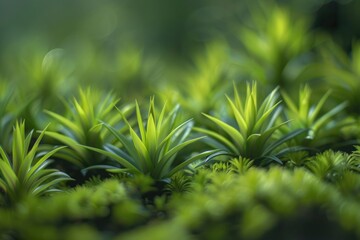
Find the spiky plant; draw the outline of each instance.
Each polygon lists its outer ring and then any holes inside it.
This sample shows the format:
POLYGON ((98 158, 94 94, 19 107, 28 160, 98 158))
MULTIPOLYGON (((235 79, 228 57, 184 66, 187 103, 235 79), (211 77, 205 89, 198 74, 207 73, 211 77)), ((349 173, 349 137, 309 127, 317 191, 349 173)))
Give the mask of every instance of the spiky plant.
POLYGON ((66 96, 73 91, 76 81, 73 77, 75 63, 71 57, 70 52, 62 48, 57 48, 51 49, 48 40, 40 36, 35 36, 26 38, 19 38, 11 43, 4 53, 8 61, 4 64, 10 64, 7 68, 8 71, 6 77, 12 80, 15 84, 19 101, 23 101, 27 103, 31 100, 32 104, 29 104, 25 110, 21 113, 23 118, 27 120, 27 128, 42 129, 45 124, 39 117, 46 118, 42 114, 42 109, 50 107, 61 107, 61 103, 58 100, 58 96, 66 96))
POLYGON ((231 113, 227 116, 229 120, 227 122, 212 116, 204 114, 207 118, 215 124, 221 132, 202 128, 197 128, 196 130, 207 135, 212 138, 205 139, 206 143, 218 149, 223 149, 225 153, 233 157, 241 156, 255 160, 259 164, 266 164, 272 161, 283 163, 279 158, 282 154, 292 150, 291 148, 285 148, 280 151, 276 151, 281 145, 303 132, 302 129, 293 131, 281 137, 275 138, 274 133, 286 124, 286 122, 277 123, 281 109, 278 99, 278 89, 273 90, 261 103, 259 102, 256 81, 251 84, 247 84, 245 99, 240 97, 234 85, 234 101, 227 97, 231 113))
POLYGON ((353 114, 358 115, 360 111, 358 104, 360 101, 360 83, 359 79, 360 75, 360 41, 354 41, 352 48, 352 53, 351 57, 338 45, 331 41, 327 41, 318 48, 320 59, 319 59, 307 67, 300 77, 302 79, 323 79, 325 83, 324 86, 334 88, 334 95, 339 101, 348 101, 348 106, 346 110, 353 114))
POLYGON ((318 177, 324 180, 331 182, 337 182, 348 172, 360 172, 360 159, 356 155, 356 151, 354 155, 341 152, 335 152, 331 150, 328 150, 324 152, 319 154, 311 158, 310 158, 306 164, 306 167, 318 177))
POLYGON ((151 98, 148 114, 146 121, 142 116, 138 103, 136 101, 136 111, 138 131, 132 127, 124 114, 120 113, 127 125, 128 134, 121 133, 108 123, 103 124, 121 145, 121 148, 109 143, 104 144, 104 149, 91 147, 85 147, 112 159, 121 166, 105 167, 114 172, 121 172, 125 171, 134 174, 142 174, 151 176, 154 180, 162 180, 171 176, 191 163, 208 155, 215 151, 209 151, 200 153, 185 157, 180 152, 190 145, 201 139, 203 137, 188 139, 193 126, 192 120, 188 120, 184 122, 180 122, 179 107, 174 108, 170 113, 166 112, 166 103, 163 107, 159 114, 154 104, 154 98, 151 98))
POLYGON ((180 102, 181 106, 188 112, 195 116, 195 120, 201 122, 201 112, 209 113, 212 109, 219 108, 218 100, 222 97, 225 92, 232 85, 223 80, 227 78, 230 73, 229 68, 229 48, 223 41, 215 41, 205 46, 205 50, 200 54, 195 55, 193 60, 194 64, 193 68, 182 77, 181 81, 177 81, 178 84, 175 89, 174 92, 165 90, 164 92, 166 99, 177 97, 176 102, 180 102))
POLYGON ((33 132, 31 132, 25 136, 25 122, 17 122, 14 127, 12 145, 12 152, 10 156, 5 153, 4 149, 0 147, 0 187, 4 194, 6 199, 11 203, 18 201, 27 196, 38 196, 53 191, 58 191, 54 188, 56 184, 65 181, 70 180, 70 177, 66 174, 55 169, 49 169, 45 168, 52 162, 48 159, 63 147, 56 148, 48 152, 37 154, 41 139, 43 138, 46 129, 42 131, 42 132, 33 145, 31 147, 33 132))
POLYGON ((238 157, 240 158, 235 158, 230 161, 230 171, 236 173, 240 174, 244 174, 246 172, 253 166, 254 160, 251 160, 246 158, 238 157))
POLYGON ((190 192, 191 190, 191 177, 187 175, 182 171, 179 171, 171 177, 171 181, 167 184, 165 188, 169 193, 176 194, 190 192))
POLYGON ((340 104, 323 114, 323 108, 331 93, 331 91, 326 92, 317 103, 318 104, 311 105, 312 101, 311 100, 312 92, 308 85, 306 85, 299 89, 299 99, 297 105, 285 91, 281 92, 287 107, 285 110, 286 118, 292 120, 286 127, 285 131, 289 132, 301 128, 308 129, 305 138, 298 139, 297 144, 309 147, 320 148, 333 142, 339 137, 339 133, 344 126, 344 122, 340 121, 336 119, 348 104, 345 102, 340 104))
MULTIPOLYGON (((94 155, 94 153, 79 145, 82 145, 96 147, 101 147, 105 140, 108 134, 101 127, 98 120, 106 121, 110 124, 115 126, 116 124, 121 123, 119 115, 113 112, 115 106, 118 101, 112 94, 103 95, 99 92, 98 92, 88 88, 86 90, 80 89, 78 98, 74 98, 72 102, 66 104, 67 112, 65 116, 59 114, 51 111, 45 111, 58 125, 58 131, 46 131, 45 135, 55 140, 60 144, 68 146, 68 148, 63 149, 56 154, 56 156, 69 162, 78 168, 82 168, 87 167, 101 163, 105 159, 100 155, 94 155)), ((128 115, 130 112, 128 106, 123 109, 124 115, 128 115)))
POLYGON ((240 156, 241 157, 234 158, 228 161, 220 161, 213 163, 210 167, 210 169, 214 172, 223 172, 230 173, 243 174, 249 170, 253 165, 255 160, 251 160, 247 158, 244 158, 240 156))
POLYGON ((297 17, 291 10, 267 1, 263 1, 256 4, 257 8, 251 8, 251 16, 246 26, 242 26, 238 32, 238 37, 243 48, 243 53, 238 57, 237 62, 245 74, 249 77, 257 79, 263 83, 269 84, 272 86, 294 86, 294 81, 289 84, 289 80, 294 80, 294 72, 300 71, 304 64, 296 60, 311 47, 311 36, 309 33, 309 21, 305 16, 297 17), (292 66, 290 75, 286 70, 288 66, 292 66), (297 64, 290 64, 295 62, 297 64))

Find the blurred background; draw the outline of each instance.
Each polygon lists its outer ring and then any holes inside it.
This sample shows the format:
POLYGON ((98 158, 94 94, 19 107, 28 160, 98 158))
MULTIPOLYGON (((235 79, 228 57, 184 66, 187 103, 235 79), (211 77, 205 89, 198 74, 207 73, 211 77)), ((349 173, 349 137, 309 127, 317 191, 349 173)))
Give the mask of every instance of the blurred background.
MULTIPOLYGON (((234 28, 249 24, 251 18, 255 12, 261 10, 265 2, 269 5, 279 5, 302 18, 308 18, 310 28, 326 32, 333 36, 343 47, 349 48, 352 40, 359 36, 360 30, 359 1, 351 0, 345 0, 331 1, 327 0, 253 1, 220 0, 177 1, 155 0, 151 1, 139 0, 108 0, 102 1, 88 0, 70 1, 72 0, 52 1, 41 0, 21 1, 17 0, 11 1, 0 0, 0 18, 1 44, 2 52, 11 45, 32 38, 42 42, 44 48, 64 47, 73 48, 85 47, 90 45, 109 54, 122 47, 131 43, 142 49, 147 53, 156 53, 182 60, 191 57, 192 53, 201 47, 204 43, 220 37, 224 37, 229 40, 235 36, 234 28)), ((270 12, 272 8, 267 8, 262 10, 270 12)))
POLYGON ((92 85, 107 91, 111 90, 124 99, 132 100, 156 94, 169 101, 181 102, 194 112, 204 111, 215 106, 218 95, 223 96, 233 82, 252 80, 258 81, 270 89, 276 86, 281 86, 290 91, 306 81, 314 85, 321 92, 322 81, 327 77, 326 68, 334 65, 342 67, 358 78, 358 72, 351 62, 357 63, 352 55, 360 33, 360 1, 354 0, 304 0, 274 1, 200 0, 196 1, 184 0, 178 1, 156 0, 151 1, 139 0, 106 0, 102 1, 88 0, 70 0, 54 1, 50 0, 12 1, 0 0, 0 79, 3 89, 16 89, 19 101, 34 99, 39 102, 39 108, 55 108, 57 102, 53 96, 66 96, 75 94, 78 85, 92 85), (326 62, 329 57, 329 53, 335 62, 326 62), (345 62, 336 63, 340 55, 345 62), (314 63, 323 65, 313 67, 314 63))

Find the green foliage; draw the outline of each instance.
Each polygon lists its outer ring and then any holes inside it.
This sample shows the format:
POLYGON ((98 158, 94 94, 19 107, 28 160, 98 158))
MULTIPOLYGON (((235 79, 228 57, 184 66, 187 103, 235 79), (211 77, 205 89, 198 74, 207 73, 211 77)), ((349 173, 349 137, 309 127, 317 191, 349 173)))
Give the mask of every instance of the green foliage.
MULTIPOLYGON (((22 204, 20 208, 15 208, 8 212, 13 217, 7 218, 15 221, 7 221, 7 225, 0 223, 1 232, 8 232, 10 236, 16 236, 21 239, 62 239, 77 236, 82 232, 82 236, 86 236, 90 233, 94 234, 95 239, 101 239, 103 236, 100 231, 105 229, 116 232, 123 231, 131 226, 140 225, 144 223, 149 216, 149 212, 142 206, 140 201, 134 198, 129 197, 130 193, 127 189, 125 185, 114 179, 108 179, 97 185, 84 187, 77 187, 67 192, 62 192, 52 196, 51 198, 32 198, 22 204), (108 226, 110 220, 114 225, 108 226)), ((6 211, 1 216, 6 216, 6 211)))
POLYGON ((250 19, 245 26, 241 27, 237 35, 244 50, 242 55, 238 56, 237 62, 243 71, 251 77, 265 83, 275 86, 279 85, 288 87, 295 83, 290 80, 294 80, 294 73, 301 71, 303 64, 297 58, 308 51, 311 45, 311 39, 312 35, 308 34, 309 30, 309 21, 305 16, 299 17, 289 10, 282 6, 278 6, 271 2, 259 2, 255 4, 261 6, 257 8, 251 8, 251 12, 250 19), (291 68, 291 73, 286 70, 291 68))
POLYGON ((311 100, 312 92, 309 86, 307 84, 299 90, 298 104, 296 104, 288 94, 284 91, 281 93, 286 104, 287 108, 285 109, 286 119, 291 119, 291 122, 287 126, 286 132, 290 132, 299 129, 308 129, 305 138, 298 139, 297 144, 308 147, 316 148, 320 148, 334 142, 339 137, 339 133, 344 126, 344 122, 335 118, 344 110, 348 103, 343 103, 338 105, 327 112, 323 114, 323 108, 330 95, 330 91, 323 95, 316 105, 311 105, 312 101, 311 100))
POLYGON ((274 161, 282 163, 279 158, 282 154, 292 149, 283 149, 282 152, 276 150, 279 146, 300 134, 302 130, 293 131, 277 139, 274 139, 274 132, 283 127, 286 122, 278 123, 276 122, 281 111, 280 103, 278 100, 278 89, 273 90, 262 102, 259 102, 257 91, 257 85, 255 81, 252 85, 248 84, 245 98, 240 97, 236 88, 234 86, 234 101, 227 97, 231 112, 228 117, 232 119, 227 122, 206 114, 203 114, 214 123, 224 132, 220 133, 213 130, 203 129, 197 128, 197 131, 204 133, 211 137, 209 141, 205 140, 207 143, 215 148, 223 149, 232 156, 240 156, 258 161, 262 164, 274 161))
POLYGON ((145 227, 140 230, 136 230, 128 232, 129 233, 119 235, 116 239, 117 240, 130 240, 145 239, 151 236, 152 239, 164 239, 185 240, 189 240, 196 239, 190 235, 184 228, 176 223, 159 223, 157 224, 153 224, 145 227))
MULTIPOLYGON (((274 167, 269 170, 265 171, 254 168, 241 175, 213 172, 208 172, 205 176, 208 180, 205 186, 201 180, 202 188, 195 188, 192 194, 185 195, 182 199, 176 198, 171 204, 173 208, 174 222, 183 227, 198 238, 210 238, 214 236, 218 239, 236 238, 249 239, 263 239, 268 237, 275 238, 280 236, 308 238, 316 236, 326 236, 331 239, 344 238, 350 239, 357 230, 359 220, 355 220, 359 213, 350 213, 359 207, 357 202, 342 197, 334 186, 325 184, 310 173, 301 169, 290 171, 274 167), (348 225, 344 223, 351 220, 355 221, 348 225), (334 218, 326 218, 327 214, 331 214, 334 218), (337 207, 341 203, 344 209, 337 207)), ((194 185, 200 179, 195 179, 194 185)))
POLYGON ((313 157, 309 159, 307 163, 306 162, 306 167, 318 177, 326 181, 333 182, 338 182, 342 178, 345 173, 349 171, 353 171, 360 172, 360 159, 356 155, 359 152, 355 152, 355 155, 339 152, 335 152, 331 150, 328 150, 313 157))
POLYGON ((202 123, 200 113, 203 112, 207 113, 215 109, 220 109, 219 99, 221 99, 226 90, 231 86, 229 81, 226 81, 231 73, 230 69, 228 48, 227 44, 223 41, 218 40, 205 45, 205 50, 199 54, 196 54, 193 58, 193 66, 189 67, 189 71, 179 73, 179 80, 174 83, 176 85, 168 89, 164 89, 161 92, 163 98, 167 101, 178 103, 188 112, 196 119, 194 120, 202 123))
POLYGON ((360 98, 360 83, 359 78, 360 74, 359 70, 360 58, 360 43, 356 41, 353 44, 351 57, 349 57, 347 53, 337 45, 330 40, 327 41, 318 48, 319 54, 319 60, 309 65, 301 76, 302 79, 313 79, 319 78, 323 79, 326 86, 330 86, 334 91, 335 96, 341 101, 348 101, 348 106, 347 110, 355 114, 359 114, 360 112, 358 105, 360 98))
POLYGON ((230 161, 230 171, 233 172, 240 174, 244 174, 246 172, 253 166, 254 160, 251 160, 246 158, 238 157, 240 158, 235 158, 231 160, 230 161))
POLYGON ((218 161, 211 165, 211 168, 213 172, 221 172, 232 173, 243 174, 249 170, 253 165, 254 164, 254 160, 247 159, 240 156, 241 157, 230 159, 232 160, 226 161, 218 161))
POLYGON ((7 67, 1 72, 6 74, 6 79, 14 84, 19 106, 24 108, 21 113, 27 120, 27 127, 36 128, 40 128, 44 125, 46 125, 42 111, 45 108, 60 106, 58 99, 59 96, 68 96, 75 89, 76 83, 73 79, 74 64, 68 53, 65 49, 58 47, 52 48, 47 41, 38 35, 32 36, 24 39, 18 38, 10 43, 3 55, 9 60, 4 63, 7 67), (26 105, 25 108, 21 105, 26 105))
POLYGON ((51 151, 43 153, 41 156, 36 155, 42 138, 46 130, 42 131, 41 135, 36 140, 32 147, 30 147, 33 132, 31 132, 25 137, 25 122, 20 123, 18 121, 14 127, 12 145, 12 154, 9 158, 2 148, 0 148, 0 174, 0 186, 6 197, 12 203, 16 202, 28 196, 35 196, 42 195, 49 192, 58 191, 54 187, 56 184, 71 179, 68 175, 55 169, 49 169, 45 168, 52 162, 49 159, 52 155, 62 148, 56 148, 51 151))
POLYGON ((356 39, 360 1, 283 1, 229 1, 201 0, 194 4, 184 1, 157 0, 156 4, 145 1, 77 1, 65 0, 67 4, 39 1, 0 3, 0 20, 7 19, 6 25, 0 24, 0 219, 0 239, 250 239, 358 239, 360 235, 360 146, 360 126, 359 107, 360 45, 356 39), (155 93, 165 105, 157 104, 153 98, 146 100, 155 93), (328 18, 334 19, 336 24, 328 25, 328 18), (234 81, 234 95, 230 88, 234 81), (325 12, 326 24, 322 19, 325 12))
POLYGON ((169 183, 166 185, 165 190, 171 193, 183 193, 190 192, 191 190, 191 177, 187 175, 182 171, 175 173, 171 178, 169 183))
POLYGON ((0 132, 2 133, 2 137, 0 139, 0 144, 6 152, 11 150, 11 142, 10 140, 11 136, 11 131, 16 118, 17 112, 12 110, 11 105, 14 101, 14 97, 13 95, 15 91, 11 85, 7 83, 3 80, 1 79, 0 83, 0 87, 1 91, 0 92, 0 132))
POLYGON ((345 171, 336 183, 336 186, 343 195, 351 199, 352 198, 358 200, 360 199, 360 176, 357 172, 351 171, 345 171))
MULTIPOLYGON (((113 110, 118 101, 112 94, 108 94, 104 95, 97 91, 88 88, 84 90, 80 89, 78 98, 74 98, 72 102, 66 104, 67 113, 64 116, 55 112, 47 111, 46 112, 58 125, 58 131, 46 131, 45 135, 54 139, 59 143, 68 147, 63 149, 56 154, 56 156, 69 162, 79 168, 87 167, 98 164, 104 161, 102 157, 97 155, 80 145, 95 147, 101 147, 104 143, 105 140, 110 141, 107 135, 107 132, 103 130, 99 122, 101 120, 113 125, 118 125, 120 121, 120 117, 118 114, 114 114, 113 110)), ((124 115, 128 115, 131 113, 129 105, 122 110, 124 115)))
POLYGON ((129 136, 123 134, 117 131, 114 127, 107 123, 103 124, 113 135, 122 146, 121 148, 115 146, 111 144, 105 144, 104 150, 99 148, 87 147, 89 149, 102 154, 114 160, 124 168, 113 167, 110 171, 115 172, 121 172, 125 171, 135 174, 148 174, 156 180, 160 180, 171 176, 191 163, 212 153, 213 151, 204 152, 182 159, 176 159, 180 151, 191 144, 202 138, 195 138, 187 140, 194 123, 190 120, 180 123, 179 108, 177 107, 167 114, 165 104, 160 113, 157 114, 153 97, 150 101, 150 105, 146 123, 141 115, 140 108, 136 101, 136 112, 138 128, 138 134, 129 123, 125 116, 120 112, 124 120, 127 124, 129 136))

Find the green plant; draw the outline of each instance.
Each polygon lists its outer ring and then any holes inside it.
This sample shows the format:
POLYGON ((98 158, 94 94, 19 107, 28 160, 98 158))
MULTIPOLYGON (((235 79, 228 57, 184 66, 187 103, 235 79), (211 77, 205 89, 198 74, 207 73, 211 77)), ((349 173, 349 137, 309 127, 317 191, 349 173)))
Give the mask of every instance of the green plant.
POLYGON ((253 165, 254 161, 247 158, 244 158, 240 156, 241 157, 234 158, 228 161, 218 161, 211 165, 211 170, 214 172, 221 172, 232 173, 243 174, 249 170, 253 165))
POLYGON ((358 152, 356 151, 354 155, 350 154, 351 155, 341 152, 335 152, 331 150, 324 151, 326 152, 318 154, 307 161, 306 166, 310 171, 318 177, 326 181, 332 182, 336 182, 340 181, 345 173, 350 171, 355 172, 360 172, 360 160, 357 156, 358 152))
POLYGON ((342 238, 351 239, 351 235, 358 231, 357 227, 359 223, 358 202, 343 197, 333 185, 325 183, 306 170, 300 168, 290 171, 280 167, 274 166, 267 170, 253 168, 243 174, 229 174, 225 172, 212 172, 208 168, 204 175, 205 179, 194 178, 193 185, 199 185, 199 188, 193 187, 191 194, 185 194, 180 198, 174 198, 169 203, 174 212, 174 217, 165 223, 176 222, 179 226, 183 226, 193 237, 208 239, 216 235, 216 239, 266 239, 270 236, 274 240, 286 235, 286 239, 301 237, 301 239, 310 239, 315 236, 320 238, 325 235, 329 238, 334 239, 342 238))
POLYGON ((156 180, 160 180, 170 177, 175 173, 182 169, 191 163, 208 155, 215 151, 208 151, 196 154, 189 157, 184 157, 184 154, 177 154, 182 150, 191 144, 201 139, 201 137, 187 140, 191 132, 194 123, 190 119, 179 124, 179 107, 174 108, 171 112, 167 113, 165 103, 159 115, 156 111, 153 98, 151 98, 146 124, 144 124, 144 120, 141 114, 139 105, 136 101, 136 112, 138 128, 138 132, 132 127, 122 112, 119 112, 126 124, 128 129, 129 135, 122 134, 109 124, 104 122, 104 125, 112 134, 121 145, 121 147, 117 147, 110 143, 106 143, 103 149, 85 146, 86 148, 102 154, 114 160, 121 165, 121 168, 116 166, 109 168, 109 171, 116 172, 121 172, 125 171, 135 174, 147 174, 156 180))
POLYGON ((258 98, 256 81, 251 84, 247 84, 245 100, 240 97, 235 86, 234 89, 234 101, 227 97, 231 112, 228 117, 229 121, 227 122, 209 115, 203 114, 216 125, 223 132, 201 128, 197 128, 196 130, 211 137, 205 140, 206 143, 218 149, 223 149, 225 153, 233 157, 239 156, 252 159, 261 164, 266 164, 272 161, 283 163, 279 158, 284 154, 293 150, 292 148, 285 148, 280 151, 275 150, 284 143, 295 137, 305 130, 299 129, 278 138, 274 138, 274 132, 284 126, 287 122, 277 123, 276 121, 279 117, 281 110, 278 99, 278 89, 273 90, 260 104, 258 98))
POLYGON ((75 64, 67 51, 62 48, 51 48, 48 40, 39 35, 33 37, 23 38, 18 38, 9 45, 4 54, 9 61, 3 64, 10 65, 5 70, 6 78, 15 83, 17 96, 19 100, 28 103, 30 99, 33 103, 28 105, 26 111, 22 113, 28 118, 27 123, 27 127, 41 127, 39 126, 30 126, 30 117, 32 117, 35 124, 36 119, 40 125, 39 116, 44 108, 61 106, 58 100, 58 96, 66 96, 74 90, 76 82, 73 78, 74 69, 75 64))
POLYGON ((352 171, 348 171, 344 172, 341 178, 336 182, 336 186, 343 195, 349 198, 352 198, 357 200, 357 202, 360 198, 360 174, 356 172, 352 171))
POLYGON ((322 113, 324 106, 330 95, 331 91, 326 92, 315 105, 311 105, 311 100, 312 92, 308 85, 303 86, 305 87, 300 88, 298 104, 297 105, 285 91, 282 91, 282 96, 286 104, 287 108, 285 109, 286 119, 291 119, 290 123, 286 125, 286 130, 284 131, 290 132, 294 130, 302 128, 307 130, 305 138, 298 139, 294 139, 294 141, 298 140, 297 143, 303 146, 316 148, 320 148, 334 142, 339 137, 339 133, 344 126, 344 122, 334 118, 337 116, 346 108, 347 104, 346 102, 342 103, 331 109, 325 113, 322 113))
POLYGON ((0 139, 0 144, 2 147, 6 152, 10 151, 11 147, 11 142, 10 140, 12 127, 15 121, 16 115, 16 114, 11 107, 11 103, 13 103, 14 99, 13 95, 15 91, 14 90, 5 80, 1 79, 0 82, 0 90, 1 88, 0 97, 0 131, 2 136, 0 139))
POLYGON ((12 145, 12 152, 11 157, 8 157, 4 150, 0 146, 0 187, 5 194, 6 198, 12 203, 22 199, 23 197, 30 196, 38 196, 53 191, 58 191, 54 187, 56 184, 71 179, 68 175, 55 169, 45 169, 52 162, 48 159, 63 147, 56 148, 48 152, 36 156, 41 140, 45 133, 46 129, 42 131, 41 135, 36 140, 32 147, 30 147, 33 132, 31 132, 25 137, 25 122, 17 122, 14 127, 12 145))
MULTIPOLYGON (((95 229, 99 236, 104 229, 110 230, 116 232, 123 232, 130 228, 139 225, 143 225, 149 219, 150 213, 142 204, 140 199, 136 198, 133 192, 129 190, 125 184, 115 179, 107 179, 95 185, 89 186, 79 186, 46 198, 32 198, 22 203, 21 207, 13 208, 9 212, 9 218, 1 221, 12 223, 6 226, 10 236, 15 236, 21 239, 69 239, 69 237, 67 229, 71 228, 74 233, 81 234, 84 224, 94 229, 86 234, 94 233, 95 229), (109 225, 109 222, 115 223, 109 225)), ((1 237, 4 237, 4 226, 0 220, 1 237)), ((1 216, 5 217, 6 215, 0 211, 1 216)), ((70 239, 78 239, 75 237, 70 239)))
MULTIPOLYGON (((110 94, 105 95, 100 92, 88 88, 84 90, 80 88, 79 93, 79 98, 74 98, 72 102, 65 105, 67 110, 65 116, 49 111, 45 111, 58 125, 58 131, 46 131, 44 135, 48 136, 62 144, 69 146, 56 153, 56 156, 69 162, 78 168, 82 168, 87 167, 101 163, 106 160, 100 155, 94 155, 94 153, 88 149, 81 146, 80 145, 95 147, 100 148, 104 143, 104 141, 111 141, 106 131, 101 127, 100 120, 105 121, 120 128, 122 127, 119 115, 113 112, 115 106, 119 100, 115 99, 114 95, 110 94)), ((125 106, 122 110, 124 115, 129 115, 131 112, 131 107, 125 106)))
POLYGON ((166 185, 165 189, 170 193, 174 194, 179 194, 189 192, 191 192, 191 177, 187 175, 182 171, 180 171, 176 173, 171 177, 171 181, 166 185))
POLYGON ((312 36, 309 32, 310 25, 306 16, 296 16, 293 11, 282 6, 277 5, 272 2, 258 2, 257 8, 250 8, 251 13, 249 20, 245 26, 241 26, 237 35, 243 49, 235 61, 240 67, 247 77, 251 77, 271 86, 276 86, 289 87, 295 85, 292 80, 296 79, 296 73, 300 72, 305 65, 301 56, 308 51, 312 43, 312 36))
POLYGON ((245 173, 253 166, 254 160, 251 160, 246 158, 238 157, 240 158, 235 158, 231 160, 230 161, 230 171, 233 172, 240 174, 244 174, 245 173))
POLYGON ((203 112, 208 113, 213 110, 221 107, 218 100, 222 97, 224 93, 231 85, 229 81, 226 81, 230 74, 229 59, 229 48, 224 41, 215 41, 206 45, 204 51, 198 54, 193 57, 193 65, 188 72, 181 70, 183 75, 180 75, 179 81, 174 82, 176 85, 162 91, 163 98, 172 102, 180 103, 182 107, 194 117, 196 122, 202 122, 200 113, 203 112))
POLYGON ((334 95, 339 101, 348 101, 348 106, 346 110, 353 114, 358 115, 360 112, 358 105, 360 98, 360 80, 359 82, 360 72, 359 68, 360 64, 360 42, 356 40, 353 44, 351 57, 339 46, 332 41, 328 40, 318 48, 319 54, 319 58, 306 68, 300 77, 302 79, 320 79, 324 80, 324 86, 328 87, 329 85, 334 91, 334 95))

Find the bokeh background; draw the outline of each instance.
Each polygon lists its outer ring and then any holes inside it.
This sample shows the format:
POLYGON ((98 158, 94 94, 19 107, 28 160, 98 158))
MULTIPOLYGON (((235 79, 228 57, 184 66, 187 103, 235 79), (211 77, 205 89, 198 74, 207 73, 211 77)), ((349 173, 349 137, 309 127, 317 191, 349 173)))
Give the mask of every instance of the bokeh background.
MULTIPOLYGON (((16 0, 10 1, 0 0, 0 80, 3 91, 8 92, 10 88, 16 92, 18 103, 35 99, 38 104, 32 104, 32 109, 26 111, 38 113, 33 106, 56 109, 58 102, 57 96, 68 97, 76 94, 78 86, 91 86, 108 91, 113 91, 123 99, 132 101, 136 98, 147 98, 155 94, 174 102, 180 102, 192 112, 204 112, 213 107, 219 96, 223 97, 233 82, 257 80, 269 90, 279 85, 290 91, 297 89, 299 84, 309 83, 322 94, 324 85, 322 81, 326 78, 326 84, 334 84, 326 69, 332 68, 332 64, 342 67, 343 63, 338 64, 339 54, 347 61, 344 71, 356 72, 349 62, 357 63, 352 57, 360 32, 360 1, 353 0, 255 1, 218 0, 178 1, 156 0, 151 1, 139 0, 106 0, 102 1, 88 0, 73 1, 69 0, 56 1, 40 0, 22 1, 16 0), (322 67, 312 66, 321 62, 322 67), (334 61, 326 62, 333 57, 334 61)), ((344 80, 337 78, 337 82, 344 80)))

